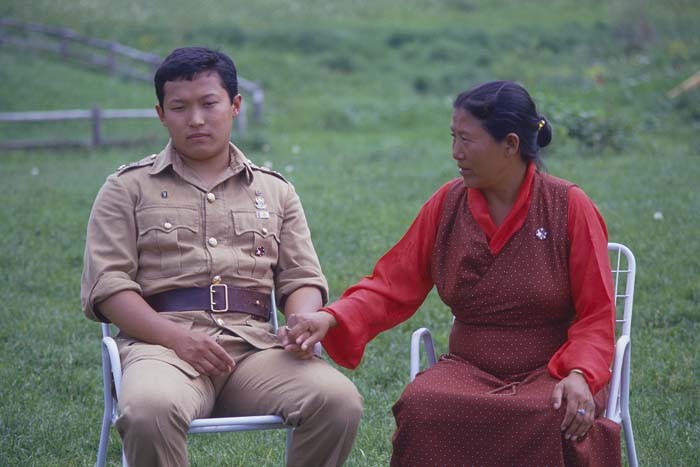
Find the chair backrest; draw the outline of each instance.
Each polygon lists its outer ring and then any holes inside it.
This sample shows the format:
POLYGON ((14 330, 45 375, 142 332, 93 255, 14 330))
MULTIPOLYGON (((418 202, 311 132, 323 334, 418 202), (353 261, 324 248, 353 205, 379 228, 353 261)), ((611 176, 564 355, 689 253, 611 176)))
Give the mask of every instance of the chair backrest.
POLYGON ((616 318, 618 326, 618 335, 609 386, 609 396, 605 416, 617 423, 623 423, 625 427, 625 435, 628 446, 628 454, 632 453, 630 459, 636 458, 629 411, 629 397, 631 362, 631 325, 635 283, 636 263, 634 256, 625 245, 609 242, 608 247, 611 263, 612 275, 615 289, 616 318))
POLYGON ((618 331, 618 336, 630 336, 634 294, 636 266, 636 260, 630 249, 624 245, 617 243, 609 243, 608 248, 614 286, 617 315, 618 331))

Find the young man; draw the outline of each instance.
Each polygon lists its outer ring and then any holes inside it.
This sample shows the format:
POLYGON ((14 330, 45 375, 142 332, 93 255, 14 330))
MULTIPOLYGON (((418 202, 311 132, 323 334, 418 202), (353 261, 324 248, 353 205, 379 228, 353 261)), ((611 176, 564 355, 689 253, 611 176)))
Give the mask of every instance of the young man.
POLYGON ((192 47, 173 50, 157 71, 154 79, 158 102, 156 110, 171 139, 163 151, 128 165, 109 176, 97 196, 88 222, 81 300, 88 318, 116 324, 120 329, 118 340, 123 369, 118 427, 131 466, 187 466, 186 434, 192 418, 276 414, 296 428, 288 466, 341 466, 352 448, 362 409, 361 398, 350 381, 326 363, 287 341, 284 327, 275 336, 270 321, 272 289, 288 320, 297 314, 314 313, 327 299, 327 285, 316 256, 300 201, 292 185, 279 174, 252 164, 230 141, 232 123, 241 108, 235 65, 227 55, 204 48, 192 47))

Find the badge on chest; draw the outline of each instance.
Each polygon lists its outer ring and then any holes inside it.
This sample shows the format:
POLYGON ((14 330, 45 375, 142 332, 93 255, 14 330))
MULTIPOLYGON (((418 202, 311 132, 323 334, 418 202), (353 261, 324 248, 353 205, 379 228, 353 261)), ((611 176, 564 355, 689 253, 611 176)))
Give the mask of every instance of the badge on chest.
POLYGON ((255 196, 254 203, 256 211, 256 215, 258 219, 267 219, 271 216, 267 208, 266 202, 262 191, 255 189, 255 196))

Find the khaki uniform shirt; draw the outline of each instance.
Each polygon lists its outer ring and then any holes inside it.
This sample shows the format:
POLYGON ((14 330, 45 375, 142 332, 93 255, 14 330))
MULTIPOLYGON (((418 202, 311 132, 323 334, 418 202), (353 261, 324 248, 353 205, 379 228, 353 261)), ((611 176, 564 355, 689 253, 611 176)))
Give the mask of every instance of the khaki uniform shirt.
MULTIPOLYGON (((173 289, 188 287, 206 287, 215 282, 269 293, 274 289, 278 304, 283 304, 287 296, 302 286, 314 286, 321 290, 324 304, 328 296, 327 282, 322 273, 300 201, 292 185, 277 173, 253 164, 231 143, 231 162, 211 191, 207 190, 193 171, 184 164, 170 142, 162 152, 123 167, 116 173, 109 176, 97 195, 88 223, 81 293, 83 311, 89 319, 107 321, 95 306, 118 291, 131 290, 146 296, 173 289)), ((260 349, 280 344, 270 330, 272 324, 262 322, 242 313, 226 313, 206 315, 199 311, 162 314, 168 319, 180 322, 207 319, 243 338, 260 349)))

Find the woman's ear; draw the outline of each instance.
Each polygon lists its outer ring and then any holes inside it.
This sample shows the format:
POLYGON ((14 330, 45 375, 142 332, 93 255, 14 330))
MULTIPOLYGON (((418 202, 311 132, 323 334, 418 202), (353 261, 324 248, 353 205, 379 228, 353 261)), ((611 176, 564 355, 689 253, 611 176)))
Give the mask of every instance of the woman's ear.
POLYGON ((519 155, 520 152, 519 147, 519 138, 517 134, 513 133, 508 133, 506 136, 504 141, 505 145, 506 156, 509 157, 519 155))

